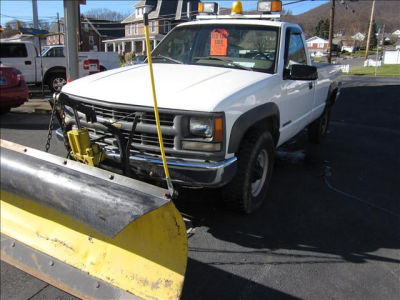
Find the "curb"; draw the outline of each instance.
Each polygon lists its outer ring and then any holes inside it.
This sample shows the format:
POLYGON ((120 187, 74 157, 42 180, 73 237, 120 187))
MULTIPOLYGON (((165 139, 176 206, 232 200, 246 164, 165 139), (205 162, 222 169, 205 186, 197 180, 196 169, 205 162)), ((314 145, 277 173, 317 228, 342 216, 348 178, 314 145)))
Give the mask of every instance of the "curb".
POLYGON ((340 78, 344 87, 368 86, 375 86, 396 85, 400 85, 400 77, 375 77, 367 76, 347 75, 342 75, 340 78))

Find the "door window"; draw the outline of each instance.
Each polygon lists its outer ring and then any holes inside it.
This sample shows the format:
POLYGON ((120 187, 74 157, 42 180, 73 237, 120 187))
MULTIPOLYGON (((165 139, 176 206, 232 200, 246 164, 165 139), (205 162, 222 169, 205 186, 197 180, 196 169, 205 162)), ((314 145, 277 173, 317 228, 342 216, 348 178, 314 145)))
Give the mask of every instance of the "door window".
POLYGON ((290 32, 290 34, 288 44, 286 51, 287 53, 285 62, 285 66, 287 69, 290 65, 297 64, 307 64, 306 52, 305 51, 303 42, 301 34, 297 32, 290 32))
POLYGON ((25 44, 21 43, 1 43, 0 48, 0 57, 28 57, 27 52, 25 44))

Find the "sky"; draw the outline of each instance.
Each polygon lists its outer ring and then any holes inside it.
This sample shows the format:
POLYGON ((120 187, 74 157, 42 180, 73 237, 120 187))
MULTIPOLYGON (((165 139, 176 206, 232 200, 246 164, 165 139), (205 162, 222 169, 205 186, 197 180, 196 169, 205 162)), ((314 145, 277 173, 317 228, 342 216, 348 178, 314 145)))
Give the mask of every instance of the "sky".
MULTIPOLYGON (((1 25, 3 25, 10 20, 17 19, 27 22, 32 22, 32 0, 0 0, 0 9, 1 25)), ((85 5, 81 5, 81 13, 84 13, 89 10, 100 8, 106 8, 126 14, 127 12, 129 14, 133 12, 133 5, 138 1, 128 0, 87 0, 85 5)), ((39 18, 51 22, 55 22, 57 19, 57 11, 62 18, 63 14, 63 0, 38 0, 38 10, 39 18)), ((306 0, 296 3, 299 0, 283 0, 284 8, 289 9, 295 14, 300 14, 325 3, 329 0, 306 0), (295 2, 292 4, 288 4, 291 2, 295 2)), ((251 9, 255 9, 257 1, 249 0, 242 1, 245 10, 251 9)), ((220 3, 220 7, 230 7, 233 1, 215 1, 220 3)))

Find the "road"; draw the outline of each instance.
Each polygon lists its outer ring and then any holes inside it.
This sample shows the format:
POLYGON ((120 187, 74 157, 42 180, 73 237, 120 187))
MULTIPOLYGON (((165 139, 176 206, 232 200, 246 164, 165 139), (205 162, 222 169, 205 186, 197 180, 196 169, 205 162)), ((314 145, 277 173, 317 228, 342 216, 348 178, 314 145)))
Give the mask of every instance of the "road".
MULTIPOLYGON (((400 299, 400 293, 400 98, 400 85, 371 86, 349 87, 343 90, 338 103, 334 108, 328 137, 322 146, 313 146, 307 143, 304 134, 285 148, 291 151, 303 151, 307 154, 305 161, 277 161, 268 195, 268 201, 259 212, 251 216, 243 216, 225 210, 216 191, 183 191, 176 204, 181 212, 191 216, 195 232, 189 239, 189 260, 182 299, 400 299)), ((71 296, 2 262, 1 267, 1 299, 76 299, 71 296)), ((1 138, 17 142, 40 149, 44 148, 48 119, 47 115, 11 113, 1 117, 1 138)), ((61 155, 65 154, 60 142, 52 144, 51 152, 61 155)))

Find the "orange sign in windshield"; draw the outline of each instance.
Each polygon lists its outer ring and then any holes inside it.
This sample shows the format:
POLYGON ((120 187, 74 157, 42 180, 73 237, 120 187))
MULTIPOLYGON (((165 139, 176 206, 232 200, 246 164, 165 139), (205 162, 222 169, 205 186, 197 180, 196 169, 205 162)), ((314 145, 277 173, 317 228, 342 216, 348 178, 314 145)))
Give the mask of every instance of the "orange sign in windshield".
POLYGON ((210 54, 212 56, 226 56, 227 54, 228 40, 228 32, 224 29, 214 29, 211 33, 210 54))

